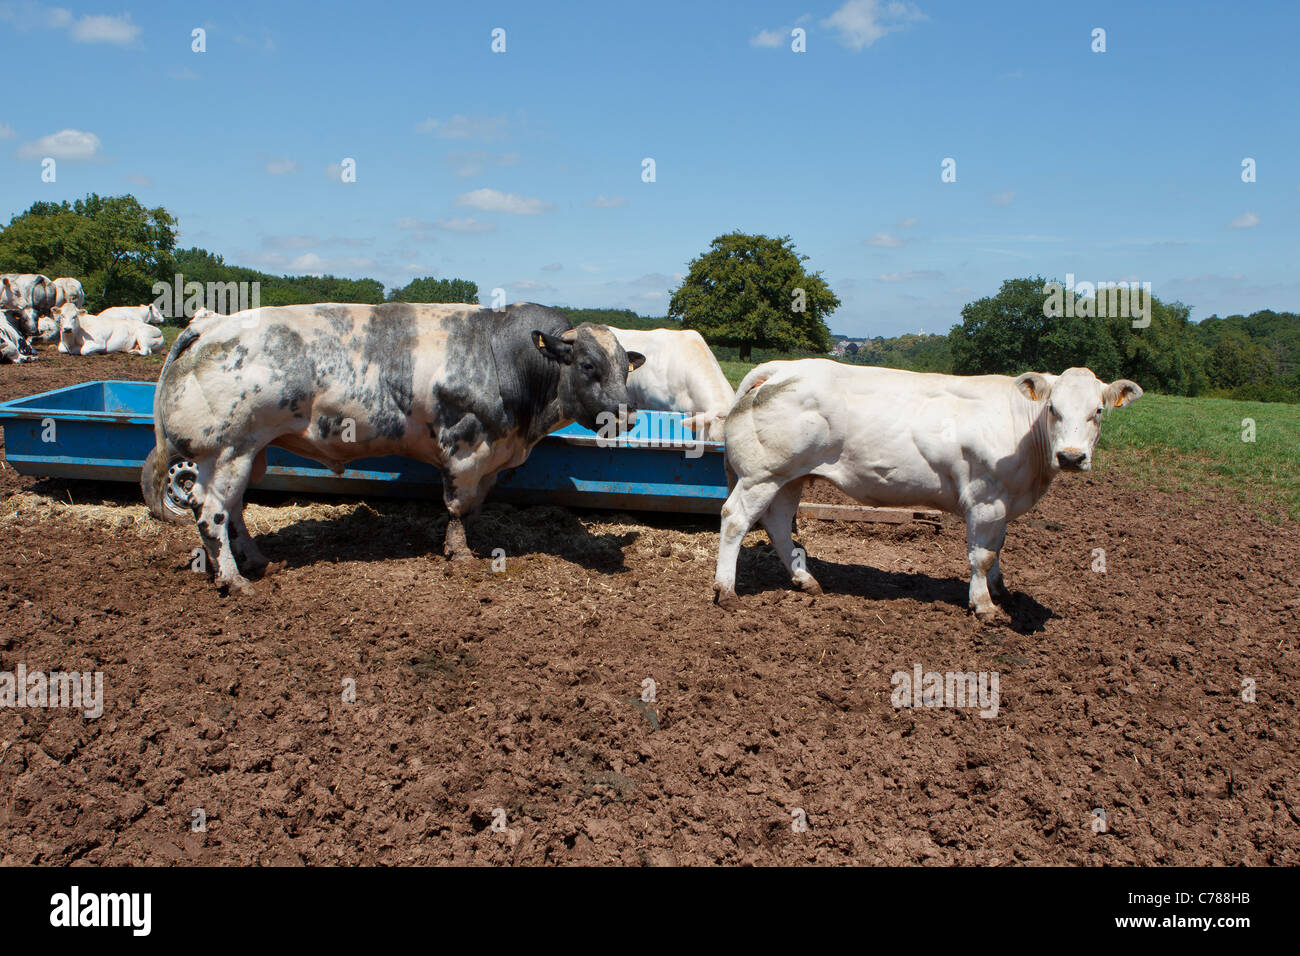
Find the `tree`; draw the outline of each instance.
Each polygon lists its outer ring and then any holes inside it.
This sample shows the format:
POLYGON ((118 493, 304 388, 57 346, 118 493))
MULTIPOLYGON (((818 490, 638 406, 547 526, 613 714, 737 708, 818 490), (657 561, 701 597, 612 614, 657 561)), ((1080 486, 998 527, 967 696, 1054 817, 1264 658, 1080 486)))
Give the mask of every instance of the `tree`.
POLYGON ((0 272, 38 272, 51 277, 70 276, 82 281, 89 309, 96 312, 113 305, 134 305, 151 302, 154 282, 171 280, 177 220, 162 207, 147 209, 131 195, 104 197, 94 194, 71 203, 38 202, 12 220, 0 234, 0 272))
POLYGON ((832 345, 825 319, 841 304, 820 274, 806 272, 802 264, 807 258, 796 253, 790 237, 773 238, 735 232, 716 237, 707 252, 690 262, 688 274, 670 300, 669 315, 681 322, 682 327, 699 331, 709 344, 738 347, 741 361, 749 361, 754 348, 826 353, 832 345))
POLYGON ((415 278, 404 287, 390 291, 389 300, 396 301, 434 303, 478 303, 478 289, 476 283, 461 279, 440 279, 432 277, 415 278))

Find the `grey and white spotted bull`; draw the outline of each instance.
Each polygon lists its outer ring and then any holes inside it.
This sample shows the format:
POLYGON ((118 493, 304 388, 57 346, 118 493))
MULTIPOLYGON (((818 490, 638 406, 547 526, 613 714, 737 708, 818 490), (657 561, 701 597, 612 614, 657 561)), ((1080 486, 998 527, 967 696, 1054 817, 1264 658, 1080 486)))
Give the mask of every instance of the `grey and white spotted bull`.
POLYGON ((0 274, 0 298, 10 303, 2 307, 16 312, 16 317, 11 316, 11 320, 22 337, 36 336, 40 331, 38 325, 40 317, 52 315, 56 292, 53 282, 42 274, 0 274))
POLYGON ((824 477, 863 504, 890 507, 930 507, 964 517, 970 568, 969 606, 982 621, 996 616, 992 597, 1008 598, 999 561, 1008 522, 1032 509, 1060 471, 1089 471, 1105 410, 1129 404, 1142 396, 1141 387, 1130 381, 1102 382, 1087 368, 1071 368, 1058 376, 1031 372, 1015 378, 1000 375, 958 376, 853 366, 821 359, 769 362, 754 368, 742 381, 725 428, 725 454, 732 488, 723 510, 714 590, 719 604, 734 608, 736 563, 743 537, 760 520, 795 584, 810 593, 821 593, 819 584, 795 556, 790 528, 807 478, 824 477))
POLYGON ((248 534, 242 518, 244 490, 266 470, 265 448, 271 444, 319 461, 338 471, 357 458, 395 454, 428 462, 441 470, 449 515, 444 550, 452 559, 471 557, 464 532, 500 471, 520 465, 541 437, 574 421, 592 429, 633 424, 627 405, 626 375, 644 361, 638 353, 626 353, 606 326, 583 324, 574 329, 561 312, 525 302, 497 311, 472 306, 390 303, 376 306, 329 304, 264 308, 209 318, 183 331, 172 346, 160 376, 155 399, 156 446, 143 467, 142 486, 152 511, 159 515, 170 463, 186 458, 195 464, 189 501, 218 586, 245 591, 248 575, 265 569, 267 561, 248 534))

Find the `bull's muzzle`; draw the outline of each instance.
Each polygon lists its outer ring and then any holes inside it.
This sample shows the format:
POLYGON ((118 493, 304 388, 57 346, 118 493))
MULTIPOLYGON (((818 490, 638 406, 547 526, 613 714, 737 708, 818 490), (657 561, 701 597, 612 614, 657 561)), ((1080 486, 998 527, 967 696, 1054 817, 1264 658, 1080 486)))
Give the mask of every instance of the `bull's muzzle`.
POLYGON ((1079 471, 1086 470, 1089 465, 1087 452, 1076 450, 1067 449, 1057 452, 1057 462, 1061 469, 1071 471, 1079 471))

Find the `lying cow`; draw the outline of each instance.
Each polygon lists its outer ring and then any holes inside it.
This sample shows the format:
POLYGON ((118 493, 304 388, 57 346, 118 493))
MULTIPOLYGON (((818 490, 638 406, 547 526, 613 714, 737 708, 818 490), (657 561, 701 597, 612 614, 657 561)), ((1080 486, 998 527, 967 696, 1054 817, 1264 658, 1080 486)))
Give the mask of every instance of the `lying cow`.
POLYGON ((34 360, 35 356, 34 352, 25 342, 10 317, 16 313, 4 311, 0 313, 0 364, 20 364, 34 360))
POLYGON ((654 410, 684 410, 694 413, 685 421, 696 436, 717 441, 723 440, 726 415, 734 399, 734 394, 717 360, 699 333, 693 330, 628 330, 611 328, 624 349, 639 351, 646 359, 644 366, 627 379, 629 398, 635 408, 654 410))
POLYGON ((59 352, 83 356, 116 352, 127 352, 147 356, 160 349, 164 343, 162 331, 141 321, 113 319, 105 314, 91 315, 78 309, 75 305, 67 304, 59 312, 59 352))
POLYGON ((104 310, 98 315, 102 318, 121 321, 133 321, 146 323, 159 326, 164 324, 165 317, 158 307, 152 303, 148 305, 111 307, 104 310))
POLYGON ((81 282, 74 278, 62 277, 53 280, 54 294, 52 305, 52 311, 58 311, 65 305, 71 303, 81 309, 85 308, 85 293, 81 282))
POLYGON ((808 476, 825 477, 852 497, 871 506, 936 508, 965 518, 971 576, 968 604, 982 621, 996 615, 991 596, 1009 597, 998 562, 1008 522, 1030 510, 1047 490, 1058 471, 1088 471, 1105 409, 1123 406, 1141 398, 1142 390, 1130 380, 1102 383, 1087 368, 1072 368, 1058 376, 1028 372, 1016 378, 995 375, 966 377, 847 365, 820 359, 760 364, 743 379, 727 423, 725 453, 732 489, 722 511, 721 534, 714 589, 719 605, 735 607, 735 567, 743 536, 760 519, 796 586, 816 595, 821 587, 801 563, 794 564, 791 524, 808 476))
POLYGON ((22 338, 38 335, 39 317, 50 314, 50 304, 53 300, 52 286, 46 277, 34 274, 2 274, 0 278, 0 308, 10 313, 9 320, 22 338))
POLYGON ((154 407, 156 444, 142 471, 142 491, 155 516, 166 517, 162 497, 170 463, 187 458, 197 466, 189 501, 218 586, 247 589, 245 574, 265 569, 266 560, 248 534, 242 518, 244 489, 264 473, 268 444, 320 461, 338 472, 357 458, 397 454, 428 462, 441 470, 449 518, 443 551, 451 558, 470 558, 464 525, 477 511, 500 470, 519 466, 542 436, 575 421, 589 428, 632 424, 626 387, 628 372, 642 364, 642 355, 626 353, 606 326, 583 324, 575 329, 561 312, 525 302, 494 311, 467 305, 391 303, 376 306, 328 304, 262 308, 206 320, 183 331, 172 346, 159 379, 154 407))

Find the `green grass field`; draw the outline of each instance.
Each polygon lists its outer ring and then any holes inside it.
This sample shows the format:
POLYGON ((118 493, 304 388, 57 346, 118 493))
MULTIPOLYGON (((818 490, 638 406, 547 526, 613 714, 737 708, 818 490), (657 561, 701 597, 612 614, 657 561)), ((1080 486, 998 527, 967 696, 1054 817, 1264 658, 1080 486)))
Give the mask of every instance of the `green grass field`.
MULTIPOLYGON (((1229 490, 1248 505, 1300 521, 1300 405, 1170 396, 1148 393, 1136 404, 1107 414, 1094 467, 1100 472, 1111 471, 1128 473, 1161 490, 1194 496, 1208 487, 1229 490), (1254 442, 1243 441, 1244 419, 1253 419, 1255 426, 1254 442)), ((734 388, 753 364, 724 358, 719 363, 734 388)))

